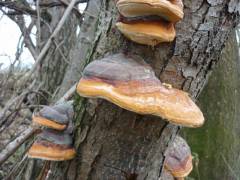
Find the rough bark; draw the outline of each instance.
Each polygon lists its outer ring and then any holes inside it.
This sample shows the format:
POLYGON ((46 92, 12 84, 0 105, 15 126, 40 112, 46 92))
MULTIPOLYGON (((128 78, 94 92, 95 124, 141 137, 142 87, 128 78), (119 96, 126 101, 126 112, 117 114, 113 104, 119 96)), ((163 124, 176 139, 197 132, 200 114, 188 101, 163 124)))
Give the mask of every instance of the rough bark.
MULTIPOLYGON (((85 15, 86 20, 82 27, 78 45, 72 54, 72 64, 68 69, 65 77, 62 83, 63 87, 63 91, 79 80, 81 76, 81 71, 87 63, 97 58, 100 58, 107 54, 122 51, 126 53, 133 53, 142 56, 154 69, 158 77, 164 82, 172 84, 175 87, 188 91, 193 98, 197 97, 203 88, 209 74, 216 63, 218 62, 221 51, 229 34, 238 21, 239 5, 239 1, 235 0, 228 1, 224 0, 207 1, 205 0, 185 0, 185 16, 184 20, 176 25, 177 37, 175 42, 171 43, 164 43, 154 48, 135 44, 125 39, 115 28, 115 23, 118 18, 118 14, 115 5, 115 1, 95 0, 90 0, 87 13, 85 15), (92 18, 88 17, 90 12, 92 18)), ((48 174, 50 179, 79 179, 83 180, 88 179, 129 179, 135 177, 138 179, 157 180, 161 175, 165 149, 178 132, 179 127, 168 123, 157 117, 139 115, 122 109, 110 103, 103 100, 88 100, 75 96, 75 103, 76 116, 75 121, 75 147, 77 148, 78 154, 76 158, 70 162, 60 163, 51 163, 51 173, 48 174)))
POLYGON ((208 85, 204 89, 199 98, 199 103, 206 117, 206 123, 204 127, 196 130, 185 130, 183 131, 193 151, 197 156, 197 165, 192 176, 197 179, 217 179, 238 180, 240 176, 240 159, 239 153, 240 149, 240 145, 238 141, 239 137, 240 129, 239 130, 240 124, 239 120, 240 114, 240 91, 239 93, 240 86, 240 82, 239 78, 240 74, 240 61, 239 57, 238 44, 234 33, 229 40, 225 47, 221 57, 221 60, 209 79, 208 85))

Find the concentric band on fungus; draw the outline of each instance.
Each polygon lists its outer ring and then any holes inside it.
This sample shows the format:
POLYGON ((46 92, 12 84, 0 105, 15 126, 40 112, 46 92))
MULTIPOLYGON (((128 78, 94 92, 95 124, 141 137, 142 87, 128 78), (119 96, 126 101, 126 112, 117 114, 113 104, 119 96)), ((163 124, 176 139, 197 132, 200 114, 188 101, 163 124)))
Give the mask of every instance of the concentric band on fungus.
POLYGON ((121 14, 126 17, 146 16, 149 15, 157 15, 168 21, 172 22, 176 22, 180 21, 183 17, 184 16, 183 9, 183 5, 181 0, 119 0, 117 3, 117 7, 120 13, 121 14))
POLYGON ((57 123, 52 120, 46 119, 46 118, 34 115, 33 115, 32 119, 33 123, 39 124, 39 125, 47 127, 58 130, 62 130, 66 129, 67 125, 63 124, 61 124, 57 123))
POLYGON ((200 127, 204 122, 204 118, 201 111, 188 95, 187 92, 166 86, 164 86, 156 76, 152 68, 139 56, 129 54, 117 53, 119 54, 110 55, 99 60, 94 61, 87 65, 83 72, 83 75, 78 84, 77 91, 81 96, 93 98, 103 98, 125 109, 141 114, 149 114, 159 116, 166 119, 171 122, 177 124, 190 127, 200 127))
POLYGON ((69 160, 74 158, 76 154, 76 153, 75 149, 69 146, 63 145, 54 144, 47 141, 41 140, 37 140, 32 146, 28 152, 28 157, 32 158, 36 158, 45 160, 60 161, 69 160))
POLYGON ((176 89, 170 89, 166 88, 159 82, 158 86, 149 86, 145 83, 140 81, 130 81, 126 82, 116 81, 112 81, 110 84, 110 80, 106 81, 100 79, 94 78, 89 78, 83 77, 80 81, 77 88, 78 93, 82 96, 87 97, 99 97, 108 100, 121 107, 128 110, 142 114, 150 114, 160 116, 167 119, 173 123, 190 127, 198 127, 202 125, 204 121, 203 115, 197 106, 193 103, 188 94, 176 89))
POLYGON ((192 156, 190 155, 179 165, 180 166, 173 169, 172 167, 168 166, 168 165, 166 162, 164 165, 167 170, 171 172, 171 174, 175 177, 187 177, 191 172, 193 168, 192 163, 192 156))
POLYGON ((154 46, 162 42, 169 42, 173 41, 176 35, 175 28, 174 30, 174 26, 172 23, 168 23, 164 21, 159 20, 157 21, 140 21, 129 23, 124 22, 120 22, 116 23, 117 28, 129 39, 137 43, 147 45, 154 46))

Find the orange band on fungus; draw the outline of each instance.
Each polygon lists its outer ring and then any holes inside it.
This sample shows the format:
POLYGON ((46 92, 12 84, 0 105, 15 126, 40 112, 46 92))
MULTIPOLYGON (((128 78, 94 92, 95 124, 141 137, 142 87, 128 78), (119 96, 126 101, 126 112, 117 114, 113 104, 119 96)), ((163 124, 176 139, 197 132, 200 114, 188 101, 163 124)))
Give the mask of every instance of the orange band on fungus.
POLYGON ((167 119, 169 122, 190 127, 200 127, 204 122, 204 118, 202 113, 186 92, 177 89, 166 87, 156 78, 152 69, 142 60, 138 58, 137 60, 132 57, 128 57, 122 54, 119 54, 111 56, 105 58, 100 61, 95 61, 89 64, 83 72, 83 76, 79 82, 77 90, 80 95, 85 97, 102 98, 107 100, 125 109, 141 114, 152 114, 167 119))
POLYGON ((62 145, 59 145, 45 141, 41 141, 37 140, 32 146, 28 152, 28 157, 33 158, 41 159, 45 160, 58 161, 63 161, 72 159, 75 157, 76 153, 75 149, 71 147, 62 145))
POLYGON ((62 130, 66 129, 67 125, 63 124, 60 124, 53 121, 45 118, 43 117, 37 116, 33 116, 32 121, 33 119, 33 123, 35 123, 39 125, 47 127, 58 130, 62 130))
POLYGON ((126 17, 146 16, 153 15, 157 15, 166 20, 174 23, 180 21, 183 17, 184 16, 183 9, 183 5, 182 0, 119 0, 116 5, 120 13, 121 14, 126 17))

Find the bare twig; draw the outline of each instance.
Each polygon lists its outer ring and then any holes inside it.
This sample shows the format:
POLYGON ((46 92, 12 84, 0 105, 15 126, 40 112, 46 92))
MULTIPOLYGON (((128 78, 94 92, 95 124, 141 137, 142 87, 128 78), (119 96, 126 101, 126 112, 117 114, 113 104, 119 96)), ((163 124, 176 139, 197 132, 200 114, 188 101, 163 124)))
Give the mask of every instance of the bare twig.
MULTIPOLYGON (((33 16, 37 16, 37 12, 30 7, 32 6, 26 6, 26 3, 21 3, 21 1, 0 1, 0 8, 3 7, 7 8, 11 10, 13 10, 6 13, 8 15, 20 15, 27 14, 33 16)), ((54 2, 40 3, 39 5, 40 7, 44 7, 49 8, 59 6, 65 6, 69 5, 65 2, 61 2, 63 1, 59 2, 54 2)), ((89 1, 87 0, 77 0, 74 5, 76 5, 80 3, 84 3, 89 1)), ((81 13, 76 9, 78 8, 74 8, 75 12, 79 15, 81 16, 81 13)))
POLYGON ((2 125, 5 120, 5 117, 7 113, 11 108, 14 104, 22 103, 24 98, 29 92, 30 91, 32 90, 35 84, 35 81, 33 81, 27 90, 26 90, 20 94, 20 95, 13 98, 8 101, 3 109, 1 110, 0 115, 0 126, 2 125))
POLYGON ((25 84, 25 83, 32 75, 37 69, 37 68, 42 61, 42 60, 47 52, 52 42, 52 41, 58 34, 64 24, 66 20, 70 14, 77 0, 72 0, 68 7, 64 13, 61 19, 53 32, 43 48, 42 49, 39 55, 36 60, 36 61, 31 70, 27 73, 26 74, 23 78, 21 83, 25 84))
POLYGON ((27 139, 31 136, 33 135, 36 130, 36 129, 31 127, 26 130, 14 140, 8 144, 0 154, 0 166, 18 149, 18 147, 22 145, 25 141, 27 139))
POLYGON ((57 43, 54 39, 53 41, 56 47, 56 50, 59 51, 59 52, 62 57, 65 63, 66 62, 69 66, 70 63, 67 59, 63 52, 60 48, 63 43, 63 40, 62 43, 58 44, 57 43))
POLYGON ((29 50, 34 59, 38 58, 37 57, 37 54, 35 50, 35 47, 30 36, 30 34, 34 24, 35 24, 35 22, 33 19, 28 28, 26 27, 23 16, 7 16, 11 19, 18 25, 21 31, 24 38, 24 42, 26 46, 29 50))
POLYGON ((0 112, 0 127, 4 121, 5 117, 7 113, 14 103, 19 102, 17 101, 22 101, 23 97, 25 97, 28 92, 26 91, 24 92, 20 95, 16 97, 15 97, 8 101, 9 102, 5 105, 4 109, 0 112))
POLYGON ((41 17, 39 4, 39 0, 36 1, 37 16, 37 27, 36 25, 37 29, 37 49, 36 47, 38 54, 40 51, 41 37, 41 17))
POLYGON ((58 103, 62 103, 67 101, 71 99, 71 98, 74 94, 75 93, 77 84, 75 84, 63 95, 64 96, 60 98, 57 102, 58 103))
MULTIPOLYGON (((76 7, 73 8, 73 9, 75 13, 80 20, 82 20, 82 15, 76 7)), ((69 4, 68 2, 64 0, 60 0, 60 4, 61 3, 66 6, 70 5, 69 4)), ((75 5, 79 4, 81 2, 76 2, 75 5)))
POLYGON ((4 7, 14 10, 14 11, 19 13, 22 14, 36 15, 36 11, 32 9, 31 8, 31 7, 25 5, 27 4, 23 4, 22 1, 0 1, 0 7, 4 7))
POLYGON ((27 158, 27 157, 26 153, 21 160, 21 161, 16 164, 10 172, 10 174, 9 172, 6 178, 5 176, 5 180, 9 180, 12 176, 13 177, 14 172, 16 172, 21 166, 22 168, 23 163, 26 162, 27 158))
MULTIPOLYGON (((35 133, 38 128, 39 127, 30 127, 21 134, 14 140, 7 145, 1 153, 0 151, 0 165, 6 161, 11 155, 15 153, 18 148, 29 138, 35 133)), ((56 104, 62 103, 68 101, 72 96, 75 92, 76 88, 76 84, 70 88, 63 97, 58 100, 56 104)))

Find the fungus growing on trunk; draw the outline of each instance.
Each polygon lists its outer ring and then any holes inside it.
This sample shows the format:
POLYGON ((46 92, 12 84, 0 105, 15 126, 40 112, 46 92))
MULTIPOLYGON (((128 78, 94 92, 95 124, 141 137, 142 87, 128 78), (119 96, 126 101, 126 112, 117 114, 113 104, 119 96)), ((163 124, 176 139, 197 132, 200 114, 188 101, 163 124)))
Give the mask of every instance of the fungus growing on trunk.
POLYGON ((59 104, 51 107, 47 106, 42 109, 37 113, 34 113, 32 118, 34 123, 35 123, 42 126, 47 127, 58 130, 63 130, 66 128, 69 121, 69 119, 71 119, 73 115, 73 110, 71 105, 65 104, 59 104))
POLYGON ((154 72, 150 66, 144 62, 144 60, 137 56, 126 55, 122 54, 115 54, 89 64, 85 69, 76 90, 81 96, 95 98, 103 98, 125 109, 141 114, 150 114, 163 117, 172 123, 190 127, 196 127, 201 126, 204 122, 204 118, 202 113, 186 92, 163 85, 155 75, 154 72))
POLYGON ((47 129, 48 130, 43 130, 43 131, 37 138, 37 139, 31 147, 28 152, 28 157, 46 160, 56 161, 60 161, 69 160, 74 158, 76 154, 76 152, 73 146, 72 145, 72 137, 68 134, 67 134, 53 130, 47 129))
POLYGON ((165 157, 164 168, 170 172, 174 177, 180 180, 181 179, 188 176, 191 172, 193 168, 192 161, 192 157, 190 148, 185 140, 179 136, 177 136, 174 141, 172 145, 166 150, 165 157))
POLYGON ((117 3, 117 7, 119 11, 123 16, 128 17, 146 16, 151 15, 157 15, 166 20, 170 22, 177 22, 182 19, 184 14, 183 11, 183 5, 182 0, 119 0, 117 3))
POLYGON ((150 18, 138 20, 140 19, 129 20, 131 19, 125 19, 120 22, 116 23, 117 28, 129 39, 135 42, 140 44, 154 46, 162 42, 169 42, 173 41, 176 35, 175 29, 173 24, 165 21, 154 18, 150 18))

